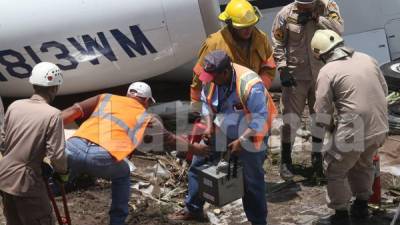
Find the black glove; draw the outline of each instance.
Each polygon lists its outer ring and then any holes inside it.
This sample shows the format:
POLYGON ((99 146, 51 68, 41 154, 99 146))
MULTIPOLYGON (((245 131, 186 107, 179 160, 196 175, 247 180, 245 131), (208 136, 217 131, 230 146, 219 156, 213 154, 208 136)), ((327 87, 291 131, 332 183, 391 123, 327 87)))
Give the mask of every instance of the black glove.
POLYGON ((312 20, 312 13, 310 12, 302 12, 298 14, 297 22, 302 25, 308 24, 306 23, 311 20, 312 20))
POLYGON ((287 67, 281 67, 280 69, 279 67, 280 75, 281 85, 285 87, 288 87, 297 86, 296 80, 295 79, 289 70, 289 68, 287 67))
POLYGON ((69 173, 67 170, 67 172, 63 174, 55 172, 52 167, 48 164, 44 162, 41 165, 42 171, 42 175, 46 181, 46 182, 51 176, 54 181, 57 181, 61 183, 65 183, 68 181, 69 177, 69 173))
POLYGON ((52 176, 54 172, 52 168, 48 163, 42 162, 41 166, 42 170, 42 176, 44 177, 46 181, 52 176))

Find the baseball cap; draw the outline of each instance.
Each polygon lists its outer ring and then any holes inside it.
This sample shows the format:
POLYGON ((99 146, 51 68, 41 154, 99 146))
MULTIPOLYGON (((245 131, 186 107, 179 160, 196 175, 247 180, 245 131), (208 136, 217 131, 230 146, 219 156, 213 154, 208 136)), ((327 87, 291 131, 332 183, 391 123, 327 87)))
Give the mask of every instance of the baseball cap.
POLYGON ((231 61, 231 60, 225 51, 220 50, 216 50, 211 52, 205 57, 204 62, 203 70, 201 72, 199 78, 203 83, 208 83, 212 81, 217 73, 221 73, 222 72, 230 65, 231 61))
POLYGON ((149 85, 143 82, 135 82, 131 84, 128 89, 128 95, 142 97, 142 98, 151 99, 154 104, 156 102, 154 98, 152 97, 152 93, 151 89, 149 85))

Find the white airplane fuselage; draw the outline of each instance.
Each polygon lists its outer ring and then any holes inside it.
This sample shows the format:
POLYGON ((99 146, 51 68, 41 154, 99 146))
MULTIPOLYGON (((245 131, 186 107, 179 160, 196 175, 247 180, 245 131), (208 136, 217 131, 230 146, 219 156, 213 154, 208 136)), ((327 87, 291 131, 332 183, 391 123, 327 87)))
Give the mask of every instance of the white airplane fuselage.
POLYGON ((207 29, 217 30, 218 22, 203 24, 210 17, 216 16, 219 11, 218 3, 208 0, 147 0, 124 1, 92 0, 61 0, 57 1, 43 0, 34 1, 28 0, 3 2, 0 17, 0 96, 28 96, 32 91, 28 79, 33 66, 38 62, 47 61, 56 63, 63 71, 65 81, 60 90, 60 94, 68 94, 91 91, 121 85, 137 80, 145 79, 171 70, 193 59, 207 34, 207 29))
MULTIPOLYGON (((178 79, 190 80, 191 66, 181 67, 195 58, 201 44, 208 34, 216 31, 221 25, 217 18, 221 6, 225 5, 229 0, 139 0, 131 1, 83 0, 60 0, 56 1, 44 0, 20 0, 3 3, 0 18, 0 96, 29 96, 33 91, 27 79, 34 65, 42 61, 55 62, 63 71, 65 81, 60 90, 60 94, 71 94, 103 89, 145 79, 162 74, 177 68, 183 68, 184 75, 179 75, 178 79)), ((382 64, 400 58, 400 0, 387 0, 383 1, 369 0, 336 0, 339 6, 345 22, 345 40, 347 44, 374 57, 382 64)), ((251 3, 260 7, 263 17, 257 26, 270 35, 273 19, 281 7, 291 2, 291 0, 256 0, 251 3)))

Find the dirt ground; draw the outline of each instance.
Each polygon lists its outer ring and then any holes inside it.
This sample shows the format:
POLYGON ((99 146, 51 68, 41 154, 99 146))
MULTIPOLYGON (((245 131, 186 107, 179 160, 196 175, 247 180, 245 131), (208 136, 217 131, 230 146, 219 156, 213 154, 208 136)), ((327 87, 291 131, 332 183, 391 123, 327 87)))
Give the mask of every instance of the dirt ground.
MULTIPOLYGON (((333 212, 326 207, 326 191, 324 186, 319 186, 300 175, 296 177, 299 182, 290 184, 283 183, 279 176, 277 164, 274 163, 274 156, 267 160, 265 166, 267 170, 266 178, 268 185, 267 194, 269 215, 268 213, 268 224, 277 225, 314 224, 318 218, 326 216, 333 212)), ((110 203, 110 183, 103 180, 98 180, 95 186, 68 194, 68 205, 72 220, 72 224, 85 225, 108 225, 108 211, 110 203)), ((141 225, 188 224, 190 223, 172 223, 167 220, 166 215, 175 210, 179 209, 183 206, 184 192, 174 197, 170 202, 159 200, 155 197, 146 197, 144 192, 137 190, 138 180, 132 177, 132 196, 130 200, 130 212, 127 221, 127 225, 141 225)), ((238 224, 249 225, 244 214, 240 199, 230 204, 218 209, 206 203, 206 211, 210 221, 206 223, 199 223, 191 222, 190 224, 199 225, 218 224, 234 225, 238 224)), ((132 160, 137 167, 148 168, 153 168, 154 161, 137 159, 132 160)), ((390 224, 391 214, 376 216, 374 222, 369 224, 390 224)), ((296 161, 299 164, 307 163, 309 152, 303 151, 295 153, 296 161)), ((0 224, 5 224, 5 220, 1 212, 0 215, 0 224)), ((61 206, 61 199, 57 198, 60 208, 61 206)), ((184 189, 187 185, 178 185, 184 189)), ((141 170, 141 174, 145 174, 145 170, 141 170)), ((389 205, 392 209, 395 205, 389 205)))
MULTIPOLYGON (((297 137, 295 144, 293 156, 296 165, 298 174, 293 183, 284 183, 279 176, 279 151, 280 147, 279 134, 280 121, 275 123, 270 142, 270 152, 264 166, 266 173, 265 179, 267 183, 266 196, 268 200, 268 224, 275 225, 295 225, 300 224, 309 225, 314 224, 319 218, 329 216, 333 212, 326 207, 326 187, 312 180, 309 171, 311 146, 310 141, 310 136, 297 137)), ((171 156, 150 156, 135 156, 132 160, 137 169, 132 177, 132 196, 130 200, 130 212, 127 221, 127 225, 157 225, 172 224, 166 217, 168 213, 182 208, 187 186, 184 168, 171 156), (177 178, 181 174, 185 175, 181 179, 177 178)), ((69 208, 73 225, 108 225, 108 211, 111 200, 110 182, 102 180, 97 180, 96 184, 89 188, 67 194, 69 208)), ((206 203, 205 210, 210 222, 199 223, 189 222, 195 225, 221 224, 232 225, 240 224, 249 225, 243 210, 241 200, 238 200, 221 208, 216 208, 206 203)), ((369 224, 375 224, 384 225, 389 224, 400 195, 384 190, 383 208, 386 213, 378 213, 369 224)), ((5 224, 5 218, 0 211, 0 224, 5 224)), ((62 201, 57 198, 60 207, 62 201)), ((177 224, 190 224, 188 223, 173 223, 177 224)), ((352 223, 360 225, 366 223, 352 223)), ((304 126, 307 126, 307 121, 304 126)))

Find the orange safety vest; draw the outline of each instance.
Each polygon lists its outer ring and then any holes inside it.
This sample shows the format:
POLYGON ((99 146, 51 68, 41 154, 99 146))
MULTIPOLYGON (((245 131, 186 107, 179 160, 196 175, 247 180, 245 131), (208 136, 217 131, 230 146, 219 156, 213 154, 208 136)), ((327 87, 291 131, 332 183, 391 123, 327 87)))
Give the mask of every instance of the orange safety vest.
MULTIPOLYGON (((247 68, 237 64, 233 63, 233 67, 235 71, 236 75, 236 91, 242 105, 248 121, 252 120, 251 119, 251 112, 247 109, 246 104, 249 95, 253 86, 258 83, 263 83, 259 76, 253 71, 247 68)), ((264 126, 263 130, 252 137, 252 140, 256 148, 256 149, 260 150, 264 138, 268 133, 272 126, 272 121, 277 115, 277 110, 275 105, 271 96, 265 88, 266 103, 267 102, 268 117, 264 126)), ((212 98, 215 92, 216 85, 212 82, 204 86, 204 90, 207 98, 207 103, 210 108, 215 111, 214 107, 212 105, 212 98)))
POLYGON ((126 97, 108 94, 104 94, 100 96, 100 100, 90 118, 85 121, 76 132, 74 136, 86 139, 104 148, 114 157, 119 161, 122 160, 134 151, 138 145, 142 142, 145 130, 150 119, 150 118, 146 112, 146 108, 134 99, 126 97))

